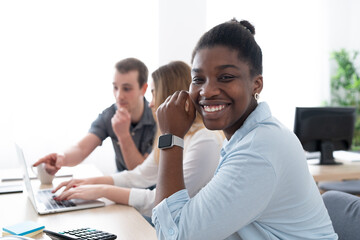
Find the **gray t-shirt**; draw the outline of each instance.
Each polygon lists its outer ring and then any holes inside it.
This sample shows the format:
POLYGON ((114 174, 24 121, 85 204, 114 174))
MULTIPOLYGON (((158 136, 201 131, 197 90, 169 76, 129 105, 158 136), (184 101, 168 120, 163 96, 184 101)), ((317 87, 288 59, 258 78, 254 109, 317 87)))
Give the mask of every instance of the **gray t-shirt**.
MULTIPOLYGON (((152 148, 156 131, 156 124, 152 114, 151 110, 148 106, 148 102, 144 99, 144 111, 142 116, 139 122, 134 126, 132 123, 130 126, 130 132, 132 136, 134 142, 137 148, 141 154, 150 153, 152 150, 152 148)), ((113 104, 102 112, 98 117, 92 124, 89 132, 94 134, 100 138, 103 142, 107 137, 111 137, 115 153, 115 158, 116 164, 118 171, 122 171, 128 168, 127 167, 124 161, 118 141, 117 137, 114 132, 112 128, 111 120, 117 109, 116 104, 113 104)))

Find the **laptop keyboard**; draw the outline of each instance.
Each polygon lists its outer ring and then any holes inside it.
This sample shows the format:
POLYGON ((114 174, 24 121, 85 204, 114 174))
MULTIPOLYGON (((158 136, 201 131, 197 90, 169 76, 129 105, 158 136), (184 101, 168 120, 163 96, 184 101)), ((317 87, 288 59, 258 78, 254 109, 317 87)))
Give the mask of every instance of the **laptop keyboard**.
POLYGON ((51 210, 52 209, 57 209, 67 207, 73 207, 77 205, 72 201, 70 200, 57 201, 53 198, 55 198, 55 196, 51 191, 51 189, 45 189, 47 190, 42 190, 38 191, 38 198, 41 202, 45 204, 46 208, 51 210))

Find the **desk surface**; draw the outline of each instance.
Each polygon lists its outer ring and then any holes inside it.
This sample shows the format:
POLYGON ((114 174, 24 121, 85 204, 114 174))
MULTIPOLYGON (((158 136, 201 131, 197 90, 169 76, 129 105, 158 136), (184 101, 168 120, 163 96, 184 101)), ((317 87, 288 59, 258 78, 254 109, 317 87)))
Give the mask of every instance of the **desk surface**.
MULTIPOLYGON (((85 227, 90 227, 116 234, 118 239, 132 239, 136 240, 143 239, 157 239, 155 229, 132 207, 112 203, 112 202, 105 199, 106 206, 104 207, 45 215, 38 215, 34 209, 30 201, 24 193, 14 193, 10 194, 0 194, 0 228, 27 220, 31 220, 43 224, 48 229, 54 231, 59 231, 76 228, 85 227)), ((90 172, 86 165, 80 166, 73 169, 80 174, 74 174, 75 177, 83 177, 83 174, 89 175, 94 169, 90 168, 90 172)), ((33 238, 40 239, 51 239, 44 234, 39 234, 33 238)), ((64 178, 54 179, 56 184, 64 180, 64 178)))
POLYGON ((316 182, 325 181, 339 181, 349 179, 360 179, 360 162, 340 161, 343 163, 340 165, 317 165, 309 163, 308 166, 309 166, 309 170, 316 182))

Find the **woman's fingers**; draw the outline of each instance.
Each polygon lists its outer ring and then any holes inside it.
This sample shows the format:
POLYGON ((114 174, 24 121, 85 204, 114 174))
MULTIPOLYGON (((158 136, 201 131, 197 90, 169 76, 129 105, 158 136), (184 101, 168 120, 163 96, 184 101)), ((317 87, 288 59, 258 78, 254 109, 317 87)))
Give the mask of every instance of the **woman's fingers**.
POLYGON ((67 181, 65 181, 59 184, 56 188, 52 190, 52 193, 55 193, 56 192, 61 188, 68 185, 68 184, 71 180, 67 181))
POLYGON ((61 183, 52 191, 53 193, 57 192, 60 188, 65 187, 64 191, 66 191, 77 186, 85 183, 85 180, 77 179, 72 179, 68 181, 65 181, 61 183))
POLYGON ((63 191, 60 195, 55 198, 55 199, 59 201, 71 199, 70 196, 73 195, 73 189, 68 190, 64 191, 63 191))
POLYGON ((69 189, 70 190, 64 190, 60 195, 55 198, 57 200, 61 200, 78 199, 91 200, 96 199, 102 196, 101 193, 99 186, 95 185, 83 185, 78 187, 69 189))
POLYGON ((195 116, 195 110, 193 106, 190 102, 189 94, 185 91, 177 91, 166 99, 162 105, 157 109, 156 113, 160 129, 162 133, 171 133, 180 137, 184 137, 184 136, 191 126, 194 120, 195 116))

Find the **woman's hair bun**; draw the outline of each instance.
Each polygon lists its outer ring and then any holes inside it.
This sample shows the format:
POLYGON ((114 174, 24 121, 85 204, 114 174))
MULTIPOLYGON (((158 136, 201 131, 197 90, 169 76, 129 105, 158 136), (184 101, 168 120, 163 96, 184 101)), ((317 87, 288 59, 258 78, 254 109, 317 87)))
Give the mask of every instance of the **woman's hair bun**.
POLYGON ((235 23, 236 23, 241 25, 244 29, 248 30, 252 35, 255 35, 255 29, 253 25, 249 22, 246 20, 237 21, 236 18, 234 18, 229 21, 235 23))
POLYGON ((255 29, 253 25, 247 21, 246 20, 242 20, 241 22, 240 20, 240 24, 249 31, 251 31, 249 32, 253 35, 255 35, 255 29))

